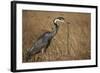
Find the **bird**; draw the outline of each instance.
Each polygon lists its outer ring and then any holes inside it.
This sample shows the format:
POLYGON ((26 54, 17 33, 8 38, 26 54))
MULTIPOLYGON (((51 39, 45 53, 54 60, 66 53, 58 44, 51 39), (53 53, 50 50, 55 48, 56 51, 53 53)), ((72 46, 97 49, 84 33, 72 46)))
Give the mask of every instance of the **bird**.
POLYGON ((53 20, 53 25, 55 26, 52 27, 52 31, 49 31, 42 34, 43 35, 39 37, 36 42, 34 42, 32 46, 27 52, 27 56, 26 61, 28 61, 31 57, 31 56, 40 52, 44 53, 44 51, 45 53, 50 44, 52 39, 53 39, 53 38, 57 33, 60 26, 60 24, 64 23, 64 18, 62 17, 58 17, 53 20))

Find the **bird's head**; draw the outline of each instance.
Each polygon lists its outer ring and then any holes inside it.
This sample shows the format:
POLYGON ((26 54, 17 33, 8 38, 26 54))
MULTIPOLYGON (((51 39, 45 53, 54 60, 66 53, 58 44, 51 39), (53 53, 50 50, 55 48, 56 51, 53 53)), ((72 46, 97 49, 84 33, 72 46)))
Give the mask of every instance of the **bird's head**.
POLYGON ((60 25, 60 24, 64 23, 64 18, 62 17, 58 17, 54 19, 54 24, 60 25))

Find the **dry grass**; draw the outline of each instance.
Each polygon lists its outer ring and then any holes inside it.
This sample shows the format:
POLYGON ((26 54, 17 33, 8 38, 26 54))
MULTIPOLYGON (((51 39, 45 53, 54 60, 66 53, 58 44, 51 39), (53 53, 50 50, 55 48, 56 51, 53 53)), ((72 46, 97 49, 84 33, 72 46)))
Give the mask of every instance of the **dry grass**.
POLYGON ((22 47, 23 53, 23 62, 27 62, 25 61, 26 53, 26 49, 27 49, 31 48, 32 44, 36 41, 38 37, 42 35, 43 33, 47 31, 51 31, 51 27, 53 26, 53 22, 52 22, 54 18, 61 16, 65 18, 65 23, 62 25, 61 25, 59 30, 57 34, 53 39, 49 47, 45 53, 44 54, 40 53, 37 54, 32 56, 32 60, 29 61, 32 62, 37 62, 48 61, 52 61, 69 60, 78 60, 89 59, 91 58, 90 54, 91 49, 90 44, 90 23, 91 25, 90 21, 91 15, 88 13, 79 13, 63 12, 54 12, 38 11, 31 11, 23 10, 23 15, 22 17, 23 21, 22 25, 23 23, 23 49, 22 47))

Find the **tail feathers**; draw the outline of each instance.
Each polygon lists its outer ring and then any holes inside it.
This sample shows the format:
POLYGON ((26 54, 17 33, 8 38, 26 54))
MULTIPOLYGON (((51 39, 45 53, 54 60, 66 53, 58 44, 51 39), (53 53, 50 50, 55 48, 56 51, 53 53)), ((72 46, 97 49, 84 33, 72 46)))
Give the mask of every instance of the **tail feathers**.
POLYGON ((29 49, 26 54, 26 60, 25 58, 26 62, 27 62, 31 60, 32 56, 40 52, 41 51, 37 51, 34 49, 30 50, 32 49, 29 49))
POLYGON ((27 52, 26 57, 26 62, 28 62, 31 58, 32 54, 29 52, 27 52))

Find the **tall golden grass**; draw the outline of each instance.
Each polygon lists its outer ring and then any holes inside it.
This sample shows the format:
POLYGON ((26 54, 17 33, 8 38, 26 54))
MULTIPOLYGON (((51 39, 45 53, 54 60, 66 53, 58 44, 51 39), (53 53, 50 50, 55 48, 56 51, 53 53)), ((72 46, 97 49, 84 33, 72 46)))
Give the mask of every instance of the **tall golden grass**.
POLYGON ((57 34, 56 35, 52 40, 50 45, 46 52, 42 54, 41 52, 37 54, 32 56, 32 59, 28 61, 29 62, 35 62, 50 61, 54 61, 71 60, 79 60, 90 59, 91 57, 91 49, 90 45, 91 41, 90 39, 91 31, 90 27, 91 27, 90 23, 91 19, 91 15, 88 13, 83 13, 67 12, 58 12, 42 11, 35 11, 27 10, 23 10, 22 19, 22 28, 23 26, 22 33, 22 43, 23 41, 22 47, 23 62, 27 62, 25 59, 27 55, 26 54, 26 50, 31 48, 31 47, 36 40, 44 33, 48 31, 52 31, 53 22, 54 18, 59 17, 64 17, 65 19, 65 23, 61 25, 60 26, 60 27, 57 34))

